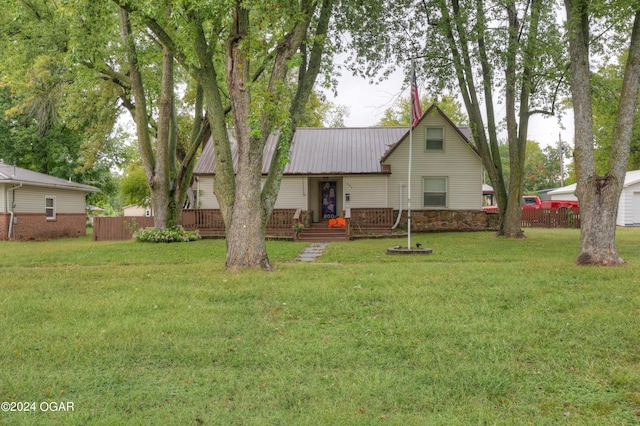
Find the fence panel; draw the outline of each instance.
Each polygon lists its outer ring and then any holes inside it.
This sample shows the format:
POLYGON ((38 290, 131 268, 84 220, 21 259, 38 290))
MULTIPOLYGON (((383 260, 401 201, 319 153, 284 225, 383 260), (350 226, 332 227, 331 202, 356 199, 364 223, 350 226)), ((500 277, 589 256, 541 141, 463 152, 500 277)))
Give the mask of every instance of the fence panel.
POLYGON ((564 208, 552 209, 522 209, 522 227, 534 227, 557 228, 580 228, 580 214, 579 209, 570 209, 563 207, 564 208))
POLYGON ((154 227, 153 217, 136 216, 136 217, 94 217, 93 236, 93 241, 122 240, 131 239, 134 231, 140 228, 154 227))

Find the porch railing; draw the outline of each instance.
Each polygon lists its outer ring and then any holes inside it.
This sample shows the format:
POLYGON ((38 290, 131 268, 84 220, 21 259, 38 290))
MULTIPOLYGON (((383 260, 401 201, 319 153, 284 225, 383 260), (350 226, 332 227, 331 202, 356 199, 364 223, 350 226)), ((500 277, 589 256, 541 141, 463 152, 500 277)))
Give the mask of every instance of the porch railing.
POLYGON ((349 222, 352 228, 360 228, 364 229, 369 228, 390 228, 393 224, 393 208, 349 208, 350 218, 349 222))

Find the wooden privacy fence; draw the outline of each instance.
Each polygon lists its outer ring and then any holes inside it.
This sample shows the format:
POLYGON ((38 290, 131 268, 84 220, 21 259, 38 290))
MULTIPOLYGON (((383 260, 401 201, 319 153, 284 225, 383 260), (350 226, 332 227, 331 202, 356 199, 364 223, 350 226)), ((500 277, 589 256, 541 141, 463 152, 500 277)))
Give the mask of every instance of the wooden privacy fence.
MULTIPOLYGON (((98 241, 131 239, 133 232, 139 228, 154 227, 153 217, 144 217, 96 217, 94 221, 93 240, 98 241)), ((223 236, 225 228, 220 209, 184 209, 182 217, 182 226, 187 230, 198 230, 202 236, 223 236)), ((288 233, 293 234, 294 215, 297 209, 274 209, 267 223, 267 232, 288 233)))
POLYGON ((151 227, 155 224, 152 217, 146 217, 142 216, 138 217, 94 217, 93 234, 93 241, 122 240, 131 239, 134 231, 140 228, 151 227))
POLYGON ((534 227, 557 228, 580 228, 580 214, 579 209, 570 209, 563 207, 564 208, 552 209, 522 209, 522 227, 534 227))

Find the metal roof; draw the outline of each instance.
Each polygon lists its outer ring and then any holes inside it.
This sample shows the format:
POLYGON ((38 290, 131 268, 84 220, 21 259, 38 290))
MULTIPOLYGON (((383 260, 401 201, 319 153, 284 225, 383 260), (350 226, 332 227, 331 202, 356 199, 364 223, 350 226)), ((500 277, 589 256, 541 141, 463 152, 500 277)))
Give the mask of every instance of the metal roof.
MULTIPOLYGON (((330 128, 298 128, 295 133, 290 154, 290 160, 284 170, 284 175, 370 174, 383 173, 382 164, 409 134, 409 127, 330 128)), ((204 148, 194 170, 194 175, 214 175, 216 166, 212 139, 210 138, 204 148)), ((436 105, 432 105, 423 115, 422 120, 434 111, 442 115, 477 155, 477 151, 471 143, 471 129, 467 127, 457 127, 436 105)), ((262 173, 267 175, 271 159, 277 145, 277 135, 271 135, 266 142, 262 168, 262 173)), ((237 166, 237 146, 232 130, 228 132, 232 147, 233 165, 237 166)))
POLYGON ((407 131, 407 127, 373 127, 369 128, 301 128, 297 130, 294 138, 290 161, 285 168, 285 174, 357 174, 382 173, 381 160, 385 152, 401 138, 407 131))
POLYGON ((52 187, 89 192, 99 192, 99 188, 74 182, 44 174, 36 172, 0 162, 0 183, 18 184, 22 183, 37 186, 52 187))
MULTIPOLYGON (((371 127, 369 128, 298 128, 294 136, 289 162, 285 167, 284 173, 290 175, 302 174, 306 175, 333 174, 361 174, 382 173, 381 159, 387 150, 401 139, 408 131, 408 127, 371 127)), ((215 174, 215 155, 211 138, 206 145, 194 170, 194 174, 207 175, 215 174)), ((262 173, 267 174, 271 158, 274 152, 278 137, 272 134, 265 145, 262 173)), ((234 138, 231 138, 234 164, 237 164, 237 148, 234 138)))

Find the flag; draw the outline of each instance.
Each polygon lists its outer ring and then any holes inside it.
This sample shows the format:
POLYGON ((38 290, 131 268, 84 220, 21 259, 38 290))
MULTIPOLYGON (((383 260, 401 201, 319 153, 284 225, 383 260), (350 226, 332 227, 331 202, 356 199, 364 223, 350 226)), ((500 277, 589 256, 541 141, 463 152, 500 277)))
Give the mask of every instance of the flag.
POLYGON ((418 123, 422 116, 420 104, 420 100, 418 92, 418 87, 416 82, 415 69, 412 70, 411 93, 411 124, 414 128, 418 123))

